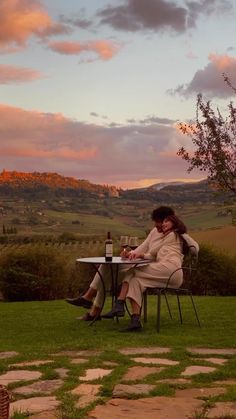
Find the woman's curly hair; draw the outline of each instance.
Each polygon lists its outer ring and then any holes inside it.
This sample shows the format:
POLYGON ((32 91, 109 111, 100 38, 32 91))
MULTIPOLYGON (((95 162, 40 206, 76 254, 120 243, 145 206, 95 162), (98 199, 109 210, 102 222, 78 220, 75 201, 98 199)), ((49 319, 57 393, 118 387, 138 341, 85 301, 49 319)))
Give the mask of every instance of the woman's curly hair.
POLYGON ((181 238, 183 245, 182 253, 185 255, 188 253, 189 249, 189 247, 187 243, 183 237, 182 238, 182 234, 184 234, 187 232, 187 228, 183 222, 175 215, 170 215, 165 218, 165 220, 170 220, 173 224, 173 231, 177 234, 181 236, 181 238))

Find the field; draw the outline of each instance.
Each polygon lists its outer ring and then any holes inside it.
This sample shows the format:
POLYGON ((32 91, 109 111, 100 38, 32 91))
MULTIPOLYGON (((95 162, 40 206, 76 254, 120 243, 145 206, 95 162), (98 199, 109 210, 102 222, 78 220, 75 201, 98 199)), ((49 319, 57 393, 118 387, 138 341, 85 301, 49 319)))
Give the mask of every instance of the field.
MULTIPOLYGON (((54 237, 54 243, 64 241, 59 237, 65 233, 72 235, 79 243, 71 245, 75 253, 80 251, 80 244, 84 239, 84 247, 88 249, 89 240, 96 240, 102 243, 106 236, 107 231, 111 231, 113 239, 118 240, 120 235, 138 236, 141 242, 153 226, 150 216, 153 209, 160 204, 154 202, 142 200, 136 201, 119 199, 80 201, 55 199, 51 203, 44 200, 27 202, 23 199, 14 200, 5 197, 1 199, 2 211, 0 208, 0 229, 15 227, 17 234, 8 234, 4 237, 12 246, 22 237, 40 236, 44 237, 49 236, 54 237)), ((206 204, 196 203, 196 205, 186 203, 182 205, 171 205, 186 224, 191 235, 199 242, 211 243, 224 250, 231 253, 236 253, 236 227, 232 227, 232 217, 230 210, 235 208, 235 205, 219 204, 212 203, 206 204)))
POLYGON ((210 229, 203 231, 194 231, 191 233, 194 238, 200 243, 202 243, 202 242, 211 244, 219 248, 227 253, 234 254, 235 256, 236 252, 236 226, 226 226, 226 227, 215 229, 210 229))

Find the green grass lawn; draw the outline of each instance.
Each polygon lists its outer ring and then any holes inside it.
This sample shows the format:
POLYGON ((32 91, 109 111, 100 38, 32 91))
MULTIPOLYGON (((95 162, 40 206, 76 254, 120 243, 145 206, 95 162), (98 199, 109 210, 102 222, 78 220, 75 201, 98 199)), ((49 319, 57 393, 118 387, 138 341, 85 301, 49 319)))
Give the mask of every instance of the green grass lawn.
POLYGON ((144 346, 167 345, 173 347, 199 346, 220 347, 236 346, 236 324, 233 318, 235 309, 236 297, 195 297, 198 310, 202 325, 201 329, 197 326, 188 297, 182 297, 184 324, 180 325, 178 320, 177 309, 174 296, 169 297, 173 307, 174 317, 173 322, 169 317, 163 299, 161 318, 161 333, 157 334, 155 328, 155 297, 151 296, 148 301, 148 322, 141 333, 125 334, 121 333, 117 330, 128 322, 128 316, 118 324, 114 321, 103 320, 89 327, 87 323, 78 320, 77 317, 83 313, 83 309, 68 305, 63 301, 0 303, 0 350, 16 350, 28 357, 38 355, 42 356, 57 351, 68 349, 78 349, 97 348, 113 350, 127 346, 144 346))
MULTIPOLYGON (((85 311, 61 301, 0 303, 0 351, 18 351, 19 355, 14 358, 14 362, 27 361, 38 359, 53 359, 53 363, 40 366, 36 369, 42 372, 42 379, 49 380, 58 378, 55 368, 66 368, 69 372, 68 376, 60 389, 56 391, 56 395, 60 402, 60 419, 82 419, 93 406, 92 404, 83 409, 78 409, 74 406, 78 398, 69 392, 79 384, 79 377, 88 368, 96 368, 103 365, 104 361, 115 361, 117 366, 113 370, 111 374, 103 379, 99 402, 103 403, 111 397, 114 386, 120 382, 125 371, 135 363, 131 358, 119 353, 118 349, 125 347, 169 346, 172 350, 168 355, 168 359, 179 360, 179 365, 167 367, 158 374, 154 374, 145 378, 144 382, 156 386, 149 396, 173 396, 175 387, 167 384, 158 384, 157 380, 164 378, 170 379, 178 377, 182 370, 189 365, 209 365, 207 361, 203 361, 196 356, 193 362, 192 356, 185 350, 188 346, 218 348, 236 347, 236 324, 234 318, 236 297, 196 297, 195 300, 202 325, 200 329, 194 317, 191 304, 186 297, 182 297, 182 304, 184 324, 180 325, 178 320, 176 302, 174 296, 170 296, 170 302, 173 309, 174 321, 170 319, 163 300, 161 319, 161 333, 157 334, 155 327, 156 300, 154 296, 148 296, 148 321, 141 332, 124 334, 117 330, 128 322, 128 315, 118 323, 112 320, 104 320, 96 322, 92 327, 76 318, 85 311), (60 352, 64 350, 76 351, 81 349, 99 349, 103 351, 100 355, 91 357, 85 365, 72 365, 69 358, 60 352)), ((230 356, 226 365, 218 367, 216 371, 209 374, 199 374, 193 377, 192 386, 201 388, 213 385, 215 380, 236 379, 236 363, 235 356, 230 356)), ((236 390, 231 386, 224 396, 217 396, 214 400, 234 401, 236 397, 236 390)), ((13 359, 0 359, 0 374, 10 370, 13 359)), ((27 413, 20 412, 14 414, 13 419, 22 419, 28 417, 27 413)), ((13 383, 8 386, 9 391, 20 384, 13 383)), ((167 358, 166 354, 161 354, 157 356, 167 358)), ((194 415, 190 419, 196 419, 201 417, 194 415)), ((106 309, 110 307, 110 303, 108 299, 106 309)), ((179 388, 186 388, 181 384, 179 388)), ((33 366, 27 369, 35 369, 33 366)))

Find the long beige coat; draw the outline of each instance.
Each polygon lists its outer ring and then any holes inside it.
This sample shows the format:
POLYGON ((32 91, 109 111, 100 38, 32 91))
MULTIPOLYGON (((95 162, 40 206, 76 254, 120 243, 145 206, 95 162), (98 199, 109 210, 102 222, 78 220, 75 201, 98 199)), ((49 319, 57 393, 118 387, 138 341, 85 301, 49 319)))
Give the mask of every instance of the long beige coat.
MULTIPOLYGON (((157 254, 157 249, 163 245, 163 240, 164 238, 163 233, 158 232, 157 228, 155 226, 151 231, 147 237, 139 246, 136 250, 137 253, 142 253, 146 254, 151 253, 155 254, 155 248, 157 254)), ((166 283, 170 270, 170 266, 166 268, 163 265, 159 267, 160 271, 154 270, 153 272, 152 267, 154 262, 146 266, 139 267, 139 276, 145 277, 146 273, 148 274, 148 279, 151 279, 153 284, 153 280, 158 278, 158 283, 156 282, 155 284, 162 283, 160 284, 166 283)), ((93 280, 90 285, 90 287, 96 290, 97 294, 94 301, 94 305, 101 308, 104 300, 104 292, 100 277, 98 273, 96 273, 93 280)), ((110 266, 105 265, 101 265, 99 269, 100 272, 103 277, 104 281, 110 283, 110 266)), ((121 274, 127 271, 125 275, 125 280, 128 281, 133 275, 134 270, 133 270, 132 266, 127 267, 127 265, 122 268, 120 267, 121 274)), ((188 234, 184 234, 183 237, 186 241, 189 246, 194 246, 198 252, 199 246, 188 234)), ((162 250, 162 254, 169 251, 167 247, 167 251, 165 247, 162 250)), ((180 279, 176 283, 181 284, 180 279)), ((166 255, 166 256, 169 261, 169 256, 166 255)), ((151 286, 155 286, 157 285, 149 285, 151 286)))
MULTIPOLYGON (((169 234, 162 236, 150 250, 150 251, 143 256, 147 259, 153 259, 151 263, 133 268, 125 275, 124 282, 129 282, 129 288, 127 296, 128 298, 133 299, 141 308, 142 302, 142 297, 143 293, 147 287, 162 287, 166 285, 171 274, 177 269, 181 267, 183 259, 182 248, 182 240, 179 235, 171 231, 169 234)), ((183 278, 183 274, 180 268, 172 277, 169 286, 176 288, 182 284, 183 278)))

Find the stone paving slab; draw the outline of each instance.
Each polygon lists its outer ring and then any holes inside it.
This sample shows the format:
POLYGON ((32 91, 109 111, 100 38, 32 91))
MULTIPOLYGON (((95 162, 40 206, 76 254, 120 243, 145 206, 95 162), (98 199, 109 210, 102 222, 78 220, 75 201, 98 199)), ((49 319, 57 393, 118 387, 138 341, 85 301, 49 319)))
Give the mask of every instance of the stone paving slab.
POLYGON ((216 358, 212 357, 210 358, 198 358, 199 361, 204 361, 219 365, 224 365, 227 361, 228 363, 228 359, 222 358, 216 358))
POLYGON ((103 387, 99 384, 87 384, 84 383, 79 385, 71 391, 72 394, 77 395, 97 395, 101 389, 103 387))
POLYGON ((220 348, 216 349, 210 348, 187 348, 187 351, 193 353, 201 355, 203 354, 206 355, 227 355, 232 355, 236 354, 236 348, 226 348, 222 349, 220 348))
POLYGON ((170 385, 187 384, 191 383, 191 380, 186 378, 171 378, 169 379, 162 379, 157 381, 156 383, 158 384, 165 383, 170 385))
POLYGON ((176 390, 175 395, 175 397, 181 397, 200 398, 207 398, 220 395, 225 393, 226 391, 226 389, 222 387, 218 387, 214 388, 195 388, 179 390, 176 390))
POLYGON ((26 399, 16 401, 10 404, 10 415, 13 415, 14 412, 19 411, 23 412, 36 413, 46 411, 54 410, 59 406, 59 402, 60 401, 56 400, 56 397, 49 396, 45 397, 37 397, 26 399))
POLYGON ((38 371, 20 370, 12 370, 14 371, 9 371, 6 373, 0 376, 0 384, 4 385, 8 385, 8 384, 19 381, 23 381, 23 380, 27 381, 39 379, 42 375, 42 373, 38 371))
POLYGON ((30 361, 22 362, 14 364, 9 365, 12 367, 31 366, 38 366, 47 364, 55 362, 52 360, 36 360, 34 361, 30 361))
POLYGON ((30 414, 29 419, 59 419, 60 417, 59 412, 55 411, 45 411, 44 412, 37 414, 31 415, 30 414))
POLYGON ((148 367, 136 366, 132 366, 134 367, 130 367, 124 376, 123 376, 121 381, 131 381, 140 380, 146 377, 151 374, 156 374, 161 372, 164 368, 162 367, 148 367))
POLYGON ((71 391, 72 394, 81 396, 76 405, 77 408, 83 408, 96 401, 99 397, 97 396, 102 387, 101 385, 95 384, 81 384, 71 391))
POLYGON ((82 409, 86 407, 90 404, 96 402, 99 398, 98 396, 92 395, 82 395, 79 400, 75 403, 76 408, 82 408, 82 409))
POLYGON ((227 414, 230 418, 236 418, 236 402, 217 402, 213 408, 208 412, 207 418, 221 418, 226 417, 227 414))
POLYGON ((65 379, 68 375, 69 370, 65 368, 61 367, 63 368, 56 368, 55 370, 58 374, 61 379, 65 379))
POLYGON ((114 388, 112 394, 114 398, 124 398, 131 395, 148 395, 155 387, 155 385, 145 384, 137 384, 131 385, 121 384, 117 384, 114 388))
POLYGON ((119 365, 117 362, 109 361, 104 361, 102 364, 102 365, 107 366, 115 367, 119 365))
POLYGON ((95 369, 90 369, 86 370, 85 375, 86 376, 81 376, 78 378, 82 381, 90 381, 102 378, 108 375, 113 371, 111 370, 99 368, 93 368, 95 369))
POLYGON ((75 358, 71 360, 71 363, 76 365, 81 364, 83 364, 89 362, 89 360, 84 358, 75 358))
POLYGON ((0 352, 0 359, 4 359, 14 357, 19 355, 19 353, 14 351, 9 351, 5 352, 0 352))
POLYGON ((172 350, 170 348, 162 347, 141 347, 137 348, 126 348, 119 350, 120 353, 125 355, 146 354, 157 354, 164 353, 168 353, 172 350))
POLYGON ((204 374, 213 372, 217 369, 213 367, 202 366, 194 365, 195 366, 190 366, 185 369, 181 374, 181 376, 192 376, 197 374, 204 373, 204 374))
POLYGON ((152 358, 139 357, 135 358, 132 358, 132 360, 138 363, 149 364, 157 364, 169 366, 177 365, 180 363, 177 361, 175 361, 167 359, 161 358, 152 358))
POLYGON ((159 397, 155 397, 151 398, 144 398, 136 400, 118 399, 112 399, 104 405, 98 405, 93 410, 88 413, 88 417, 95 419, 144 419, 189 419, 197 409, 201 408, 203 402, 195 399, 187 398, 181 398, 159 397))
POLYGON ((100 356, 103 352, 104 351, 96 350, 89 350, 73 351, 68 350, 66 351, 62 351, 58 353, 52 354, 55 356, 64 356, 75 357, 86 356, 90 357, 95 356, 100 356))
POLYGON ((18 394, 27 395, 36 393, 40 393, 51 394, 63 385, 63 381, 60 379, 56 379, 52 380, 48 380, 38 381, 30 385, 26 386, 22 386, 14 389, 12 392, 18 394))
POLYGON ((220 385, 236 385, 236 379, 227 379, 229 380, 225 379, 227 380, 219 380, 214 382, 214 386, 215 384, 220 385))

